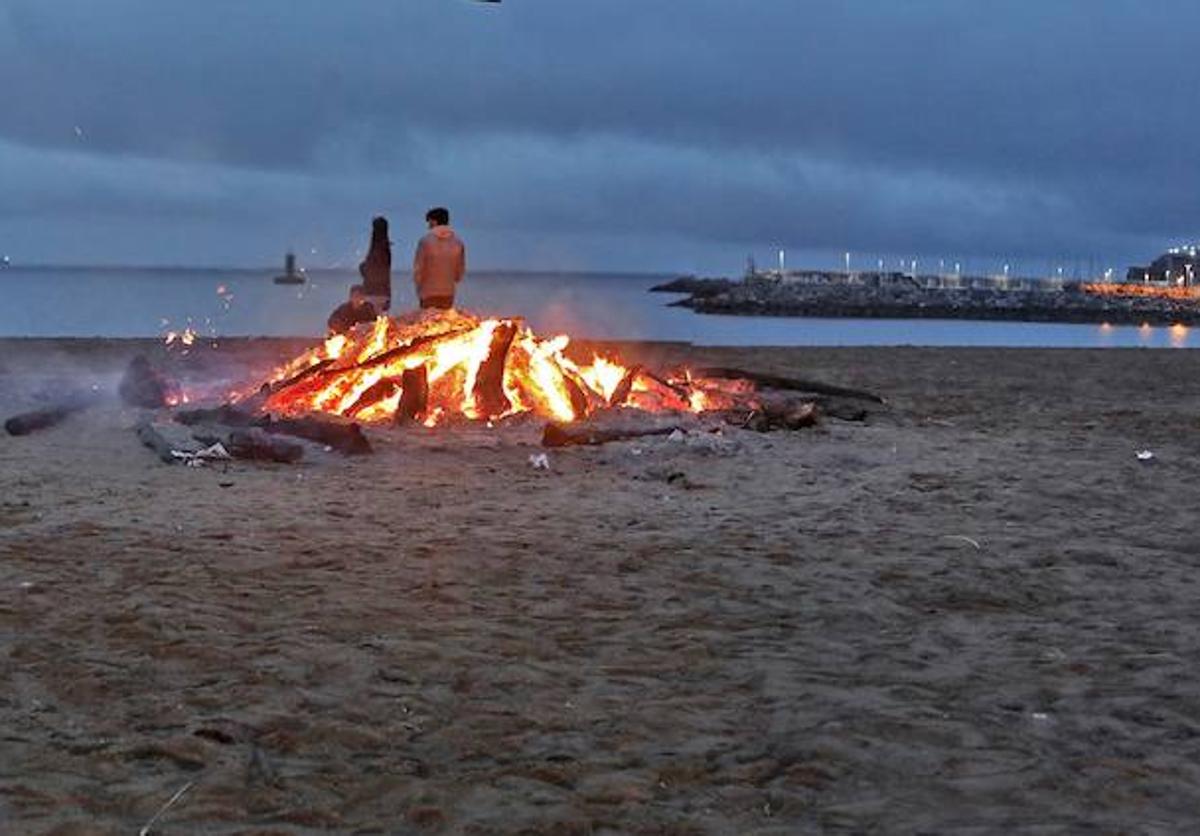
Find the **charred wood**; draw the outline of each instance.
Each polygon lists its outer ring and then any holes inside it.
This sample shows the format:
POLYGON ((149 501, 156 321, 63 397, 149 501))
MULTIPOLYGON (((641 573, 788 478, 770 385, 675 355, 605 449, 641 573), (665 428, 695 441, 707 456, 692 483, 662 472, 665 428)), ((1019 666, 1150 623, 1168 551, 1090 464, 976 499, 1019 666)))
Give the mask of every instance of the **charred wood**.
POLYGON ((762 433, 778 430, 796 430, 814 426, 819 422, 821 414, 816 402, 781 399, 769 399, 760 403, 756 408, 732 410, 726 413, 726 422, 741 428, 762 433))
POLYGON ((613 392, 609 399, 609 405, 614 407, 623 405, 627 400, 632 392, 632 388, 637 376, 641 370, 641 365, 634 365, 627 370, 626 373, 613 392))
POLYGON ((688 399, 689 392, 687 387, 674 383, 663 377, 645 368, 641 368, 640 373, 658 385, 667 389, 680 399, 686 403, 688 399))
POLYGON ((98 400, 95 396, 79 394, 53 406, 16 415, 5 421, 5 429, 10 435, 21 436, 57 425, 68 417, 91 407, 98 400))
POLYGON ((163 376, 152 368, 148 360, 141 354, 131 360, 118 386, 118 393, 124 403, 133 406, 154 409, 162 408, 168 404, 169 397, 176 392, 176 387, 163 376))
POLYGON ((638 429, 604 429, 581 427, 567 427, 556 424, 547 424, 543 431, 542 442, 543 447, 591 446, 643 437, 668 435, 676 431, 677 427, 669 427, 638 429))
POLYGON ((759 373, 736 368, 718 367, 711 367, 695 370, 692 375, 697 378, 707 378, 747 380, 762 388, 805 392, 881 403, 886 403, 882 397, 874 393, 836 386, 817 381, 790 378, 759 373))
POLYGON ((265 416, 258 416, 250 412, 228 403, 214 409, 197 409, 177 411, 174 415, 175 420, 179 423, 190 426, 201 424, 217 424, 233 427, 262 426, 269 422, 269 418, 265 416))
POLYGON ((372 453, 372 448, 358 423, 346 423, 316 416, 308 416, 299 418, 285 418, 269 421, 262 428, 271 433, 293 436, 325 445, 345 455, 362 455, 372 453))
POLYGON ((337 360, 333 359, 320 361, 281 383, 271 385, 270 393, 273 396, 280 392, 302 384, 319 390, 328 381, 348 372, 359 372, 394 361, 444 340, 462 336, 466 328, 440 333, 429 333, 416 338, 412 341, 371 356, 364 360, 344 366, 336 366, 337 360))
POLYGON ((373 449, 357 423, 348 423, 329 418, 314 416, 291 418, 272 419, 269 415, 257 416, 229 404, 213 409, 186 410, 176 413, 175 419, 184 425, 213 424, 237 428, 258 427, 269 433, 287 435, 313 441, 330 447, 346 455, 355 455, 371 453, 373 449))
POLYGON ((272 436, 262 429, 255 427, 232 430, 223 443, 230 455, 235 458, 283 463, 295 463, 303 457, 304 451, 300 444, 272 436))
POLYGON ((578 383, 568 374, 564 372, 561 376, 568 393, 573 413, 576 418, 580 418, 589 414, 591 405, 588 397, 583 387, 578 383))
POLYGON ((516 332, 516 325, 510 322, 505 322, 498 325, 493 332, 487 358, 480 364, 473 389, 473 397, 482 417, 489 418, 505 414, 513 406, 503 390, 503 382, 506 360, 516 332))
POLYGON ((164 464, 176 464, 182 460, 175 455, 175 448, 149 421, 143 421, 136 425, 135 432, 142 444, 153 451, 164 464))
POLYGON ((303 381, 327 368, 336 361, 334 357, 320 361, 284 380, 271 383, 264 383, 261 392, 269 394, 286 389, 303 381))
POLYGON ((817 405, 811 402, 784 402, 770 402, 764 403, 761 412, 766 418, 771 428, 776 428, 788 430, 796 430, 814 426, 818 423, 819 415, 817 405))
POLYGON ((346 411, 347 417, 355 417, 362 411, 394 395, 397 391, 399 386, 395 378, 388 377, 377 382, 364 391, 356 401, 346 411))
POLYGON ((401 380, 401 398, 395 416, 395 421, 399 424, 412 422, 420 419, 427 412, 429 391, 426 365, 404 370, 401 380))
POLYGON ((832 398, 822 398, 817 403, 822 414, 842 421, 853 422, 861 422, 866 420, 869 413, 867 409, 859 404, 844 399, 832 398))

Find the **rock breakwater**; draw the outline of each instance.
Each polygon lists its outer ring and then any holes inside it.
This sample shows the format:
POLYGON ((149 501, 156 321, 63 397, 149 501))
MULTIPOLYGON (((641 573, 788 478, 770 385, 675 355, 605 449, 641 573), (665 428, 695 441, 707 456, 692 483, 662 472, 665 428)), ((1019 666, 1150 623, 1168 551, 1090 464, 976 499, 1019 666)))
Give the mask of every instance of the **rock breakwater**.
POLYGON ((742 280, 684 278, 656 287, 654 291, 688 293, 688 297, 672 304, 708 314, 814 317, 967 319, 1078 323, 1145 324, 1155 325, 1200 324, 1200 299, 1187 299, 1094 294, 1074 285, 1050 289, 1015 289, 968 287, 927 287, 911 277, 892 280, 869 276, 859 282, 795 282, 770 276, 752 276, 742 280))

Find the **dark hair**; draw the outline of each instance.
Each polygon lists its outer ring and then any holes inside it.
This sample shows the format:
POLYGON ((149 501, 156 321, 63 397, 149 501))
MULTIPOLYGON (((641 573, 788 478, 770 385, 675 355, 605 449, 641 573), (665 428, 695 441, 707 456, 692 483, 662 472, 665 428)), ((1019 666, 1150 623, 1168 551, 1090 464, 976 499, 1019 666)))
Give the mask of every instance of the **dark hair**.
POLYGON ((386 218, 382 216, 378 216, 372 219, 372 228, 371 245, 374 246, 388 243, 388 222, 386 218))
POLYGON ((349 293, 351 297, 356 294, 365 295, 365 287, 361 284, 355 284, 350 287, 349 293))
POLYGON ((450 221, 450 215, 448 209, 441 207, 436 207, 431 209, 427 212, 425 217, 427 221, 432 221, 437 225, 448 225, 450 221))

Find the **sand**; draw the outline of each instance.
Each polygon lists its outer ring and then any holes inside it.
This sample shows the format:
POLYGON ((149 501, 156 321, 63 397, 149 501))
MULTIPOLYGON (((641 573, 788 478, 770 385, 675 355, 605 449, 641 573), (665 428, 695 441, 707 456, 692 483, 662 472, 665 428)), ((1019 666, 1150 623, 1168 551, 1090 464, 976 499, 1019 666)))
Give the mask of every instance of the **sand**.
MULTIPOLYGON (((184 787, 153 828, 156 833, 402 833, 661 834, 1189 832, 1200 804, 1200 632, 1196 508, 1200 357, 1196 352, 869 349, 707 350, 630 346, 632 355, 734 364, 880 390, 892 406, 863 425, 829 422, 817 430, 765 435, 731 431, 719 443, 658 441, 550 452, 550 471, 530 467, 535 431, 371 432, 378 453, 357 460, 318 455, 298 466, 166 467, 132 436, 138 412, 110 403, 33 437, 0 437, 0 825, 3 833, 135 833, 184 787)), ((0 415, 31 405, 37 388, 62 375, 110 381, 137 345, 119 342, 0 341, 0 415)), ((200 379, 265 367, 295 345, 253 340, 173 361, 200 379)))

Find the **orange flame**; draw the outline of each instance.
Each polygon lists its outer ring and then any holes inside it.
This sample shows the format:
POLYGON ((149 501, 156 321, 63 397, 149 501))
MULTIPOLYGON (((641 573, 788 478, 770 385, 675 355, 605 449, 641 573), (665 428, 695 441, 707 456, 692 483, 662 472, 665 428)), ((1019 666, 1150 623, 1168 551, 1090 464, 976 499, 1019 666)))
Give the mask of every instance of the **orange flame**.
POLYGON ((480 318, 455 311, 415 313, 395 318, 384 316, 345 335, 334 336, 281 367, 272 379, 263 409, 286 415, 319 412, 348 416, 364 422, 391 421, 402 404, 405 372, 423 368, 426 393, 419 420, 428 427, 454 419, 491 420, 526 413, 562 422, 577 420, 602 407, 626 405, 654 411, 670 409, 696 412, 729 407, 739 393, 738 384, 728 381, 694 381, 686 374, 676 379, 663 379, 593 352, 583 360, 577 350, 568 358, 569 336, 546 338, 534 334, 520 319, 480 318))

